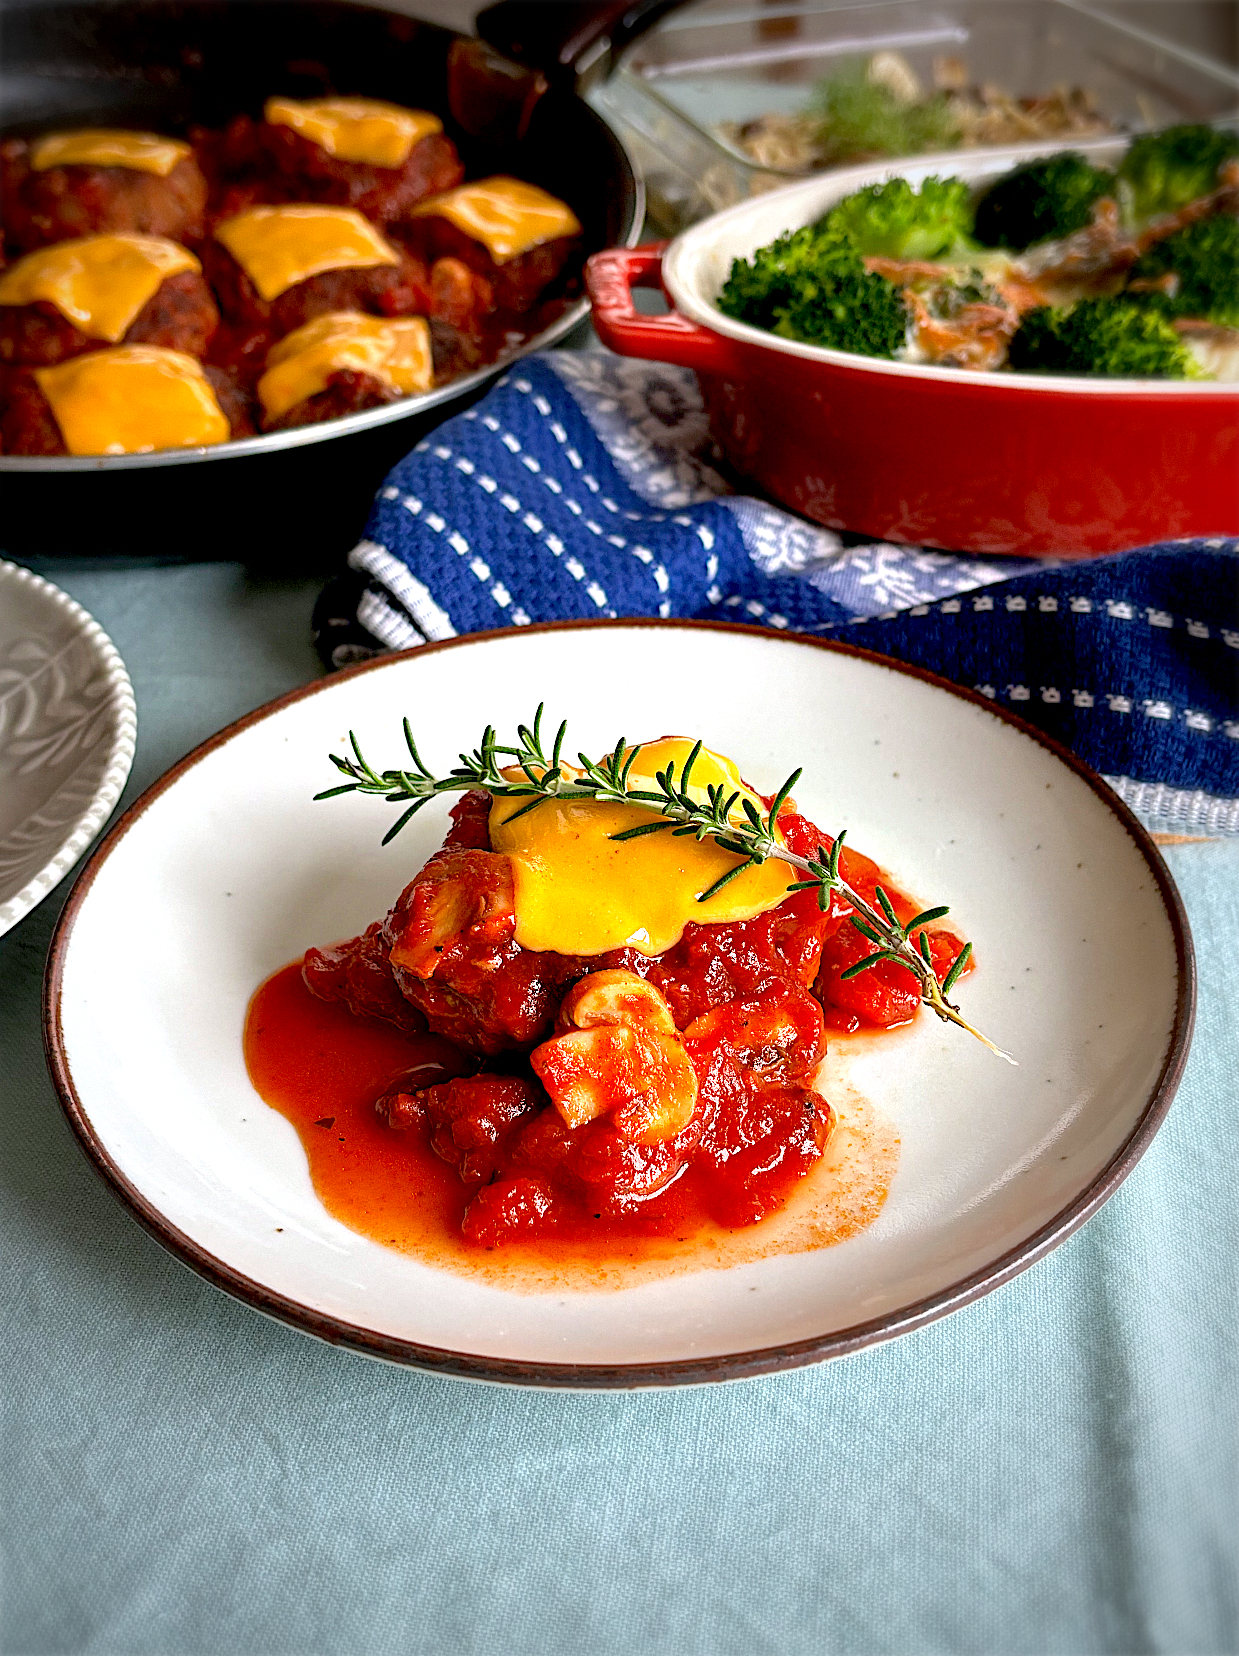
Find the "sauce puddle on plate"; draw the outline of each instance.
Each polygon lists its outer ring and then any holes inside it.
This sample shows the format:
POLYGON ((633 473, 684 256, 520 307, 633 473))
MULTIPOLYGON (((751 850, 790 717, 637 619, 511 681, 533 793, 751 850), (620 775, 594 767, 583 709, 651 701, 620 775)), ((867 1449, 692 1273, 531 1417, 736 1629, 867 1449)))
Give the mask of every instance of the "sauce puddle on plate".
POLYGON ((300 959, 276 972, 256 992, 248 1008, 243 1045, 251 1081, 264 1101, 293 1124, 304 1146, 315 1191, 328 1212, 348 1228, 430 1265, 516 1292, 611 1290, 703 1269, 721 1269, 775 1255, 824 1248, 864 1230, 882 1210, 898 1160, 899 1138, 841 1078, 831 1078, 828 1091, 836 1123, 823 1157, 796 1187, 784 1207, 756 1225, 730 1230, 707 1218, 692 1169, 658 1200, 656 1217, 647 1221, 601 1219, 586 1232, 488 1250, 472 1246, 460 1233, 461 1216, 469 1195, 454 1170, 413 1132, 396 1133, 377 1117, 373 1101, 422 1065, 426 1083, 466 1071, 457 1049, 435 1035, 409 1036, 377 1020, 357 1018, 341 1004, 318 1000, 303 984, 300 959))

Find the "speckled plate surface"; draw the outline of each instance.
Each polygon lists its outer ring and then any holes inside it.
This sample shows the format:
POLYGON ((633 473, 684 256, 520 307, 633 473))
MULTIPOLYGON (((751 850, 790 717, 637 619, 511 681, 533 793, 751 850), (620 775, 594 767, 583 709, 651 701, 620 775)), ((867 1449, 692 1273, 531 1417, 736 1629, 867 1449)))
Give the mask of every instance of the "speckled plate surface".
POLYGON ((245 717, 180 762, 135 805, 99 849, 70 896, 53 943, 46 983, 45 1039, 60 1098, 85 1151, 141 1223, 185 1263, 259 1310, 361 1352, 471 1378, 553 1386, 643 1386, 735 1378, 837 1355, 904 1332, 985 1293, 1045 1254, 1106 1201, 1149 1144, 1170 1102, 1188 1049, 1193 1007, 1192 948, 1175 888, 1150 838, 1101 779, 1044 736, 978 695, 856 649, 743 628, 689 623, 619 622, 565 625, 454 639, 332 675, 245 717), (383 913, 443 836, 447 803, 423 811, 387 849, 379 843, 396 810, 373 800, 311 798, 335 778, 326 756, 354 729, 371 759, 389 764, 408 713, 428 763, 451 762, 491 722, 527 718, 544 697, 550 722, 567 713, 571 748, 604 753, 620 733, 694 732, 737 759, 749 781, 770 792, 799 764, 798 805, 827 832, 843 828, 917 898, 948 904, 979 959, 960 996, 975 1022, 1020 1059, 1014 1069, 962 1034, 925 1018, 853 1054, 834 1042, 821 1081, 829 1099, 859 1094, 901 1139, 900 1162, 877 1220, 844 1242, 597 1291, 510 1291, 476 1273, 456 1274, 347 1230, 319 1202, 297 1131, 255 1094, 241 1050, 246 1004, 259 981, 313 944, 349 936, 383 913))
POLYGON ((52 890, 98 834, 120 795, 134 757, 136 710, 132 686, 120 656, 103 630, 80 605, 57 587, 19 565, 0 560, 0 935, 11 928, 52 890))

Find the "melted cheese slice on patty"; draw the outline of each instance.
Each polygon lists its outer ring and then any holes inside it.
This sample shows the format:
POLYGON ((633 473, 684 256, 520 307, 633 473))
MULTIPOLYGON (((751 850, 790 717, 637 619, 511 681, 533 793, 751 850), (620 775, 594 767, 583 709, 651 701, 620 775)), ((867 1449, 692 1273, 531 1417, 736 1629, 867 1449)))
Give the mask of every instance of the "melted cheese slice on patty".
MULTIPOLYGON (((751 918, 778 905, 800 876, 795 869, 774 859, 744 872, 703 905, 696 898, 741 860, 712 841, 674 836, 669 829, 621 843, 608 836, 661 817, 640 807, 585 799, 549 801, 512 822, 529 800, 495 798, 488 818, 492 847, 511 856, 514 870, 517 942, 527 949, 574 955, 598 955, 628 945, 649 956, 661 953, 678 942, 687 923, 724 923, 751 918)), ((629 775, 628 786, 656 790, 655 775, 674 761, 677 776, 694 743, 684 738, 665 738, 643 745, 629 775)), ((704 801, 706 784, 720 784, 764 808, 730 759, 703 748, 690 775, 690 794, 704 801)))
POLYGON ((303 101, 274 96, 266 101, 263 118, 270 124, 288 127, 339 160, 387 168, 400 168, 418 142, 443 130, 441 120, 431 113, 363 97, 332 97, 303 101))
POLYGON ((0 305, 23 306, 41 301, 50 303, 85 335, 112 343, 120 341, 140 312, 168 276, 202 269, 196 257, 180 244, 163 238, 132 234, 106 234, 63 241, 28 254, 0 276, 0 305))
POLYGON ((167 178, 177 165, 194 153, 188 143, 154 134, 116 129, 86 128, 69 132, 48 134, 34 141, 30 150, 30 165, 35 172, 56 167, 85 165, 124 168, 167 178))
POLYGON ((295 285, 323 272, 399 265, 399 255, 374 226, 355 209, 314 204, 297 204, 285 206, 256 206, 235 215, 219 225, 215 236, 247 274, 263 301, 270 302, 295 285))
POLYGON ((441 216, 485 247, 495 264, 503 264, 548 241, 581 233, 581 224, 566 204, 535 185, 507 176, 499 175, 466 184, 422 202, 412 209, 410 217, 441 216))
POLYGON ((230 438, 230 427, 199 361, 183 352, 147 345, 132 345, 89 352, 53 367, 34 371, 34 377, 53 412, 68 452, 73 455, 146 453, 162 449, 217 444, 230 438))
POLYGON ((300 327, 273 346, 268 355, 266 371, 256 387, 268 418, 276 419, 300 402, 325 390, 332 372, 351 370, 368 374, 402 396, 431 389, 433 377, 430 332, 426 319, 419 317, 385 319, 348 311, 327 313, 300 327))

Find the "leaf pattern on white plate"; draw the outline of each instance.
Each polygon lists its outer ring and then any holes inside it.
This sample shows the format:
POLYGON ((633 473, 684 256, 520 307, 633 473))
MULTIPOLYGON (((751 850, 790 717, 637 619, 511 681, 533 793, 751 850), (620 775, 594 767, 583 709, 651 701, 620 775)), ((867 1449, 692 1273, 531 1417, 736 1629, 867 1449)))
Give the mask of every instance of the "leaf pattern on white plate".
POLYGON ((133 693, 122 662, 107 636, 80 606, 57 588, 22 567, 0 561, 0 933, 8 929, 49 892, 98 833, 120 795, 132 761, 136 723, 133 693))
POLYGON ((0 646, 0 778, 7 773, 25 775, 39 769, 55 767, 97 747, 109 721, 108 681, 100 674, 98 657, 87 638, 81 636, 68 640, 40 637, 20 638, 0 646))
POLYGON ((41 807, 29 815, 0 841, 0 893, 21 888, 37 876, 48 860, 49 846, 59 845, 92 804, 100 780, 98 772, 75 774, 41 807))

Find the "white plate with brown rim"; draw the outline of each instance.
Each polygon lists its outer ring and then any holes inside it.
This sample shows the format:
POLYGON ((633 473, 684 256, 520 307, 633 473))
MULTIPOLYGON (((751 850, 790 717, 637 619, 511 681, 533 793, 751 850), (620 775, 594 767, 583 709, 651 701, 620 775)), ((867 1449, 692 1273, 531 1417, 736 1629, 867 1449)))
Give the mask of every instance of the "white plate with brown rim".
POLYGON ((1147 1147, 1168 1108, 1187 1055, 1195 996, 1192 947, 1177 892, 1150 838, 1098 777, 1043 735, 974 694, 856 649, 735 627, 670 621, 562 625, 462 638, 363 665, 300 689, 226 728, 153 785, 101 845, 71 894, 55 937, 46 980, 45 1029, 50 1065, 67 1115, 88 1156, 141 1223, 187 1265, 257 1310, 364 1353, 472 1379, 568 1387, 632 1387, 738 1378, 843 1354, 914 1328, 983 1294, 1046 1254, 1107 1200, 1147 1147), (569 716, 571 748, 605 753, 619 735, 699 734, 765 792, 800 765, 799 808, 830 833, 842 828, 917 898, 951 904, 952 920, 975 944, 978 968, 960 987, 969 1017, 1019 1059, 1011 1068, 962 1033, 926 1017, 879 1040, 833 1040, 819 1085, 841 1110, 868 1109, 900 1143, 888 1196, 873 1222, 832 1246, 812 1245, 812 1174, 797 1195, 802 1225, 751 1229, 774 1240, 591 1287, 569 1282, 505 1283, 491 1271, 443 1270, 346 1229, 318 1201, 297 1132, 253 1091, 241 1050, 246 1003, 259 981, 311 945, 351 935, 382 914, 443 836, 447 804, 424 810, 387 850, 378 842, 395 809, 372 800, 311 801, 333 779, 325 755, 355 729, 374 760, 392 763, 406 713, 429 760, 452 763, 488 723, 513 724, 545 699, 549 717, 569 716))

